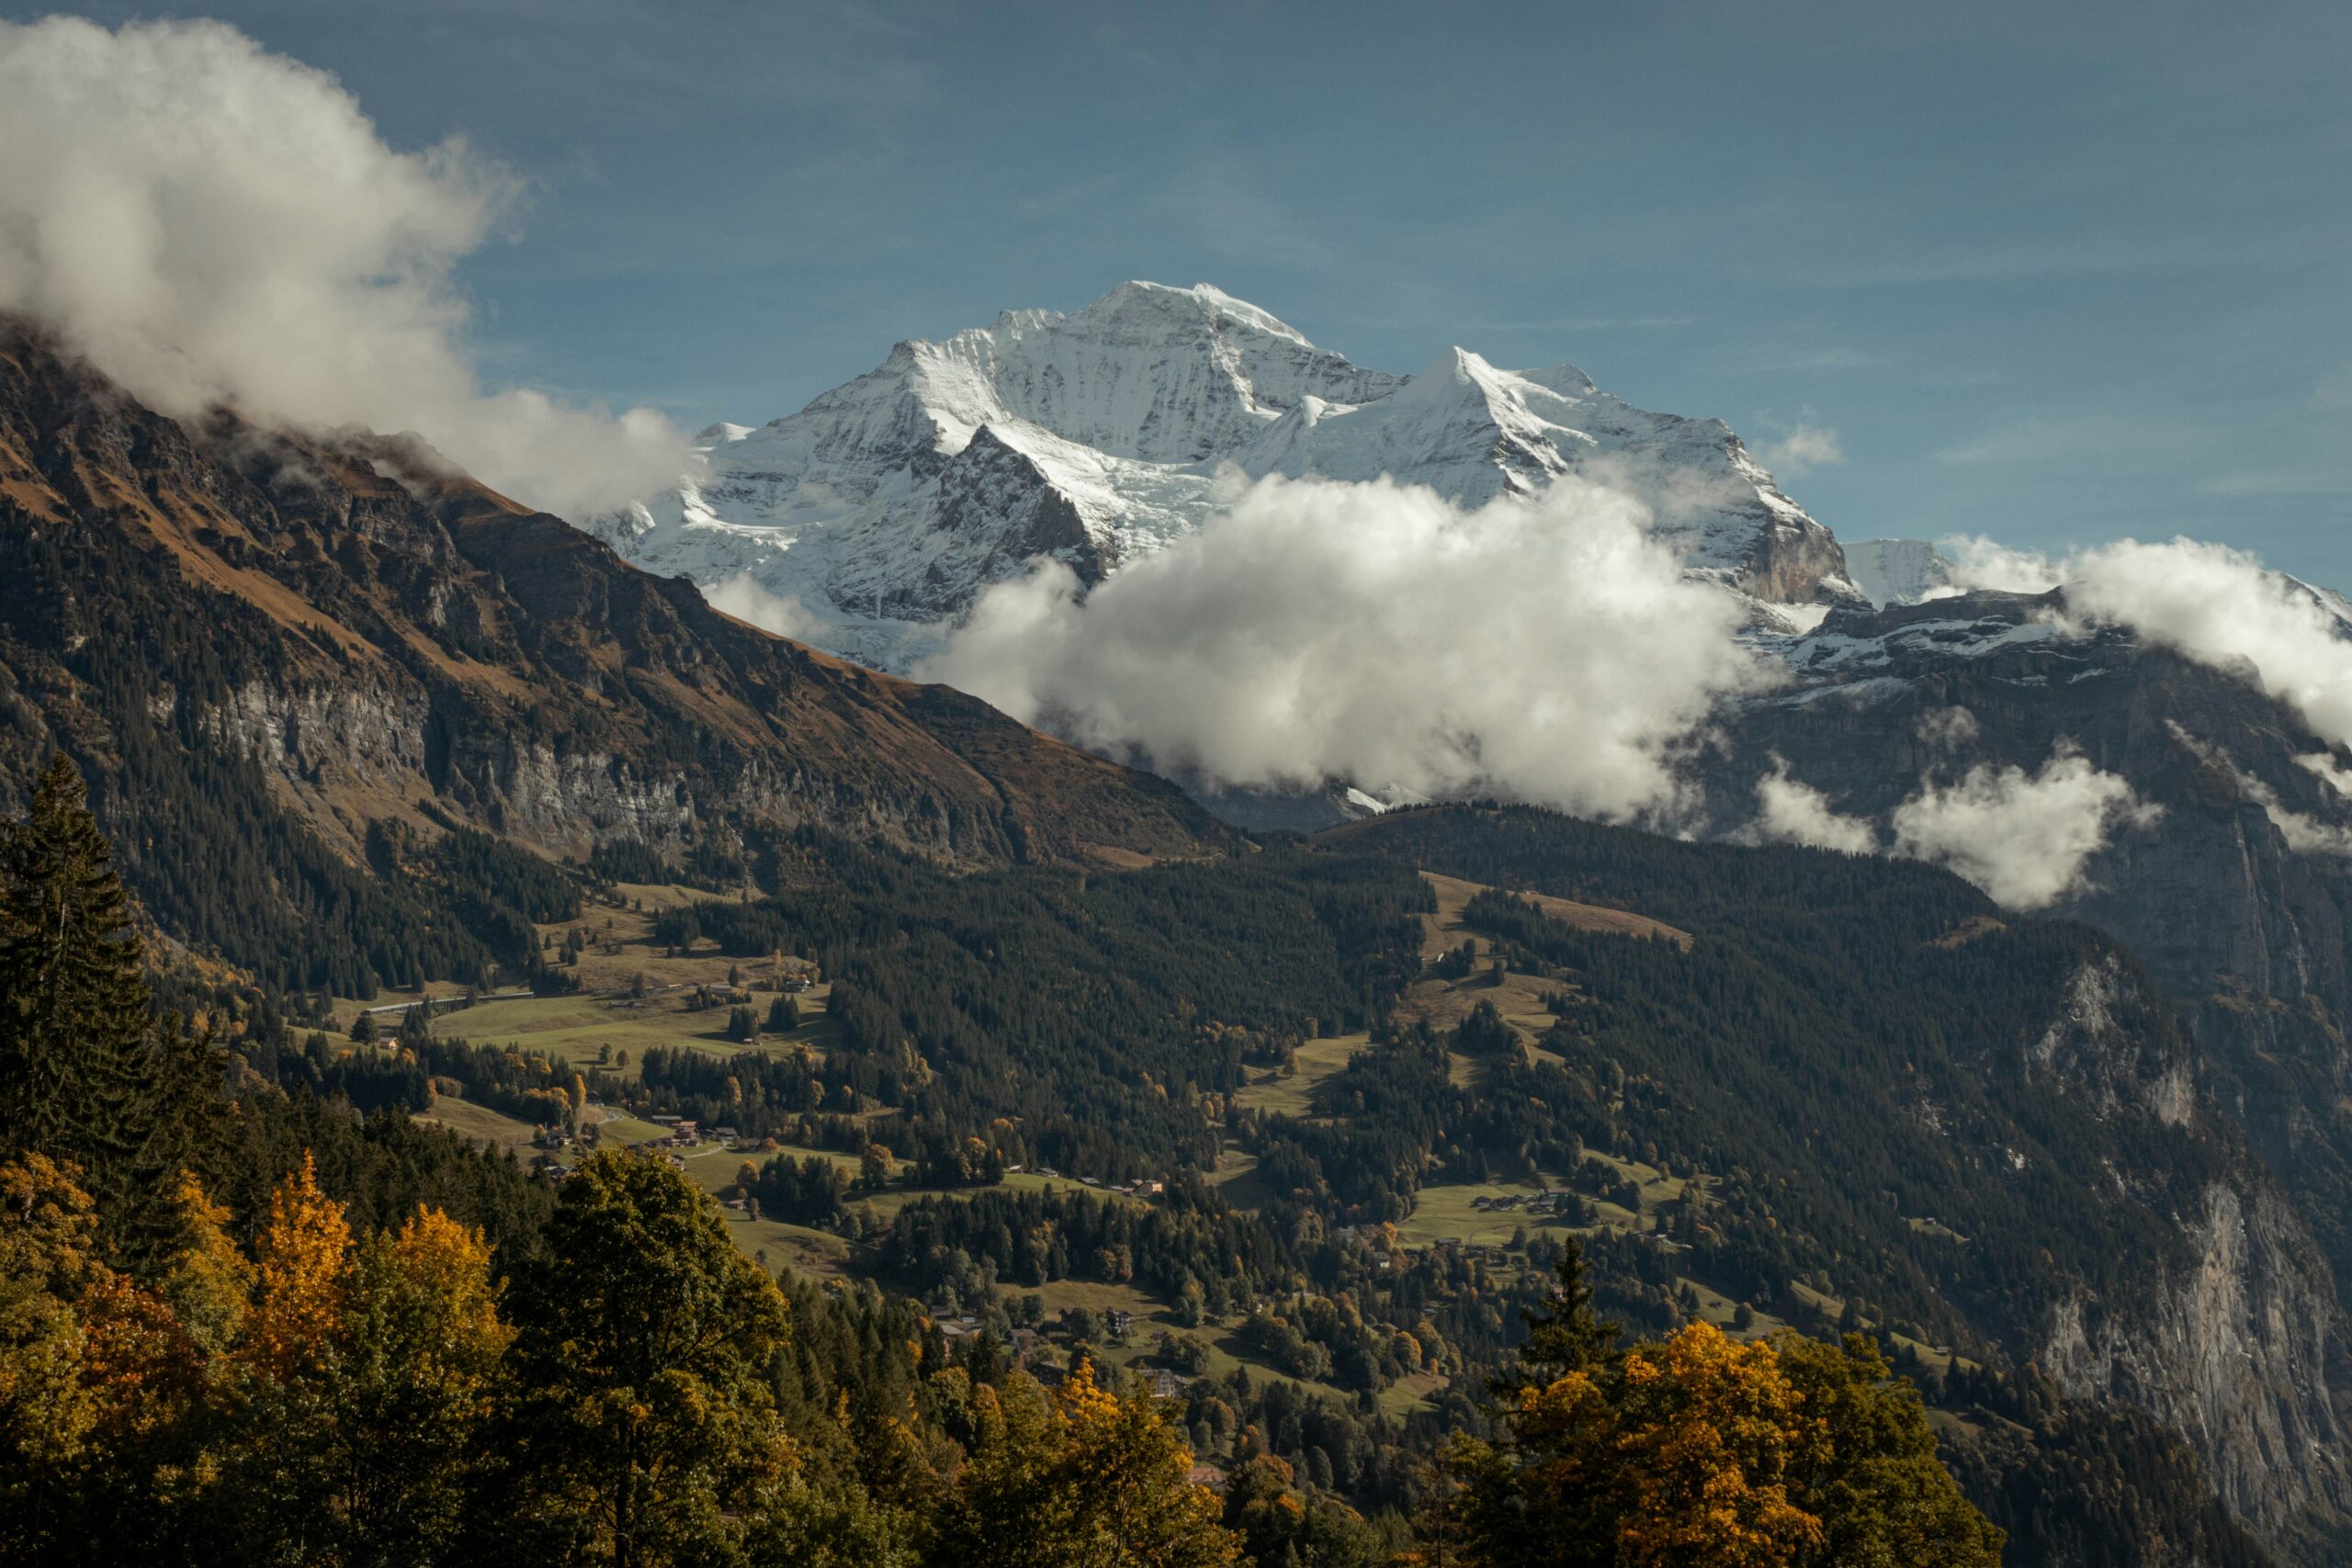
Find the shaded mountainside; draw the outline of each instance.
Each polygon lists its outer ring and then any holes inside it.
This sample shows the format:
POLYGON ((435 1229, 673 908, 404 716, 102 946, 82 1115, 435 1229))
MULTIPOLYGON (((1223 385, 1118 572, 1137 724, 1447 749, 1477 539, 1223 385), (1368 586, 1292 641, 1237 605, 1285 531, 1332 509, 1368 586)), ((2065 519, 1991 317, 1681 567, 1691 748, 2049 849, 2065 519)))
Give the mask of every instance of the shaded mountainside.
POLYGON ((2324 1240, 2340 1281, 2352 1281, 2352 1055, 2343 1031, 2352 1013, 2352 802, 2324 781, 2315 762, 2342 763, 2290 707, 2267 696, 2245 672, 2211 668, 2116 631, 2064 638, 2036 620, 2057 598, 1981 593, 1872 613, 1839 611, 1788 654, 1800 682, 1790 693, 1732 715, 1709 786, 1730 824, 1775 757, 1843 814, 1881 821, 1931 773, 1949 778, 1979 762, 2036 770, 2065 743, 2164 811, 2154 826, 2119 829, 2087 867, 2086 887, 2054 911, 2094 923, 2127 942, 2182 1004, 2211 1096, 2244 1125, 2324 1240))
POLYGON ((715 613, 688 582, 649 576, 554 517, 530 513, 458 475, 412 438, 268 434, 223 414, 198 426, 159 416, 23 329, 0 341, 0 796, 16 792, 44 750, 61 745, 82 764, 135 886, 165 928, 288 984, 325 984, 400 967, 379 927, 435 918, 394 879, 371 875, 386 826, 427 837, 459 823, 551 854, 631 840, 670 855, 809 822, 969 863, 1134 861, 1215 852, 1231 836, 1171 787, 1018 726, 972 698, 853 667, 715 613), (322 965, 320 924, 343 933, 346 952, 322 965))
POLYGON ((2343 1325, 2325 1261, 2299 1214, 2213 1095, 2217 1083, 2159 985, 2112 940, 2080 924, 2009 919, 1958 878, 1924 866, 1806 851, 1680 843, 1529 810, 1408 810, 1330 830, 1314 841, 1496 886, 1641 911, 1694 934, 1692 948, 1581 934, 1534 911, 1488 904, 1485 919, 1512 923, 1518 953, 1559 967, 1580 994, 1544 1043, 1563 1056, 1566 1077, 1526 1093, 1578 1119, 1588 1146, 1658 1150, 1680 1168, 1751 1173, 1770 1197, 1774 1235, 1752 1266, 1770 1287, 1823 1268, 1841 1296, 1866 1291, 1876 1312, 1915 1318, 1930 1333, 2038 1366, 2073 1396, 2117 1399, 2150 1412, 2197 1451, 2209 1479, 2236 1511, 2277 1531, 2306 1507, 2337 1511, 2352 1501, 2338 1394, 2343 1325))

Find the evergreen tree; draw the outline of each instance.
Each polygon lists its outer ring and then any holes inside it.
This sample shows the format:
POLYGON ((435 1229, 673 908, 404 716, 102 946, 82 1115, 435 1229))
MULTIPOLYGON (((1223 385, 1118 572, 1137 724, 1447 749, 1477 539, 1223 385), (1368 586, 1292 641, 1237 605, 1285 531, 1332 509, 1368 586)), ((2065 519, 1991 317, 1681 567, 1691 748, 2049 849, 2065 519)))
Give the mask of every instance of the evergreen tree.
POLYGON ((106 1247, 114 1255, 152 1260, 174 1230, 169 1195, 176 1174, 198 1155, 217 1115, 218 1072, 208 1034, 187 1032, 174 1017, 155 1021, 129 899, 74 764, 61 753, 40 774, 28 817, 0 829, 0 1151, 38 1151, 79 1166, 84 1187, 96 1202, 106 1247))

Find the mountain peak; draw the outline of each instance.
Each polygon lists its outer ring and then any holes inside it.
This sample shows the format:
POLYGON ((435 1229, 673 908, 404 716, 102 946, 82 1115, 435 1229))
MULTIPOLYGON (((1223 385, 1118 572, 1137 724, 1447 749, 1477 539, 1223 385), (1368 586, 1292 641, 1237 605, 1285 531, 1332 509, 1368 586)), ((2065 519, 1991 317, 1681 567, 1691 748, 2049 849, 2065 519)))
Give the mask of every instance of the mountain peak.
POLYGON ((1140 279, 1125 281, 1079 313, 1082 317, 1112 317, 1158 311, 1179 317, 1206 317, 1214 329, 1229 323, 1310 348, 1314 346, 1305 335, 1266 310, 1204 281, 1186 288, 1140 279))
POLYGON ((713 583, 743 573, 831 618, 829 647, 854 658, 902 669, 920 659, 988 583, 1028 570, 1024 543, 1051 537, 1053 551, 1107 573, 1196 529, 1220 507, 1216 468, 1361 481, 1389 476, 1474 507, 1504 493, 1531 494, 1596 457, 1623 457, 1629 470, 1690 480, 1675 493, 1710 497, 1662 518, 1661 529, 1690 565, 1771 603, 1804 603, 1845 588, 1835 540, 1742 457, 1721 425, 1639 411, 1600 391, 1575 367, 1506 371, 1466 347, 1451 346, 1411 378, 1363 367, 1313 344, 1273 315, 1206 282, 1182 288, 1132 278, 1076 312, 1018 310, 941 340, 900 343, 881 366, 741 441, 708 442, 707 469, 598 530, 638 564, 713 583), (982 430, 1024 460, 963 455, 982 430))

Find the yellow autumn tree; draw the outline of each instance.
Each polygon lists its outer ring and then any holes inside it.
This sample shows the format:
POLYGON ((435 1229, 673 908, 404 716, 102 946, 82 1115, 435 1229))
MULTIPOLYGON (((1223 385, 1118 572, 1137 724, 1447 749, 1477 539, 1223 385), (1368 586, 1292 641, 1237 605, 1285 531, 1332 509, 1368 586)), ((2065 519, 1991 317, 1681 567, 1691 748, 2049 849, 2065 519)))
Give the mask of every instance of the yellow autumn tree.
POLYGON ((97 1224, 92 1201, 74 1180, 74 1171, 38 1154, 28 1154, 0 1167, 0 1558, 31 1560, 72 1529, 68 1479, 85 1454, 100 1413, 96 1394, 82 1375, 88 1341, 76 1303, 103 1273, 93 1256, 97 1224))
POLYGON ((1090 1365, 1082 1362, 1050 1396, 1026 1377, 1015 1376, 1001 1390, 982 1386, 972 1391, 978 1438, 942 1528, 941 1560, 986 1568, 1220 1568, 1239 1562, 1239 1540, 1220 1525, 1218 1499, 1188 1479, 1194 1456, 1139 1389, 1120 1396, 1099 1385, 1090 1365))
MULTIPOLYGON (((1599 1429, 1621 1471, 1620 1489, 1628 1505, 1617 1527, 1619 1561, 1632 1568, 1762 1568, 1791 1562, 1823 1540, 1823 1522, 1790 1501, 1787 1475, 1792 1454, 1815 1439, 1815 1427, 1770 1345, 1738 1345, 1704 1322, 1694 1322, 1662 1343, 1634 1346, 1623 1359, 1614 1409, 1599 1429)), ((1538 1431, 1560 1384, 1534 1399, 1538 1431)))
POLYGON ((251 1264, 228 1234, 229 1210, 213 1201, 192 1172, 181 1172, 169 1194, 177 1229, 175 1248, 166 1264, 159 1289, 198 1352, 214 1357, 232 1349, 242 1328, 253 1284, 251 1264))
POLYGON ((338 1538, 394 1561, 429 1562, 443 1554, 461 1530, 469 1474, 481 1427, 492 1415, 502 1358, 513 1333, 502 1320, 490 1248, 480 1231, 458 1224, 438 1210, 420 1206, 396 1232, 371 1234, 356 1246, 342 1312, 320 1370, 329 1417, 316 1427, 312 1447, 334 1489, 329 1516, 338 1538))
POLYGON ((1835 1564, 1901 1562, 1915 1568, 1997 1568, 2003 1535, 1965 1502, 1939 1463, 1917 1397, 1863 1346, 1819 1347, 1787 1337, 1743 1346, 1702 1321, 1661 1340, 1616 1347, 1617 1327, 1596 1317, 1571 1250, 1551 1311, 1536 1314, 1526 1362, 1542 1376, 1519 1387, 1500 1410, 1500 1443, 1457 1439, 1451 1457, 1461 1489, 1442 1529, 1460 1541, 1457 1561, 1472 1568, 1824 1568, 1835 1564))
POLYGON ((341 1320, 348 1280, 352 1238, 344 1207, 319 1190, 312 1156, 306 1150, 300 1167, 281 1181, 272 1195, 270 1218, 256 1244, 255 1294, 246 1323, 246 1359, 266 1375, 284 1381, 323 1348, 341 1320))

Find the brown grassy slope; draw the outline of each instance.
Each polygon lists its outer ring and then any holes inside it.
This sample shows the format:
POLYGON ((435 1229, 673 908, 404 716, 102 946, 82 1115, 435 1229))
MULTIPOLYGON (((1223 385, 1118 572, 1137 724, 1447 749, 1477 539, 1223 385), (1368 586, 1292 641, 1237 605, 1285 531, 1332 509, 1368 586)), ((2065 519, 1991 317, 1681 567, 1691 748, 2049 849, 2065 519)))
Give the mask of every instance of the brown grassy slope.
POLYGON ((273 795, 348 857, 378 818, 466 820, 548 852, 578 852, 605 839, 635 838, 673 849, 708 834, 813 822, 972 862, 1125 860, 1219 852, 1234 837, 1172 787, 1021 727, 972 698, 853 667, 712 611, 690 584, 638 571, 601 543, 454 472, 413 438, 266 432, 224 413, 187 424, 149 410, 31 331, 0 324, 0 550, 20 589, 0 606, 0 692, 12 700, 0 760, 2 795, 37 752, 62 742, 102 777, 124 744, 235 747, 265 761, 273 795))

